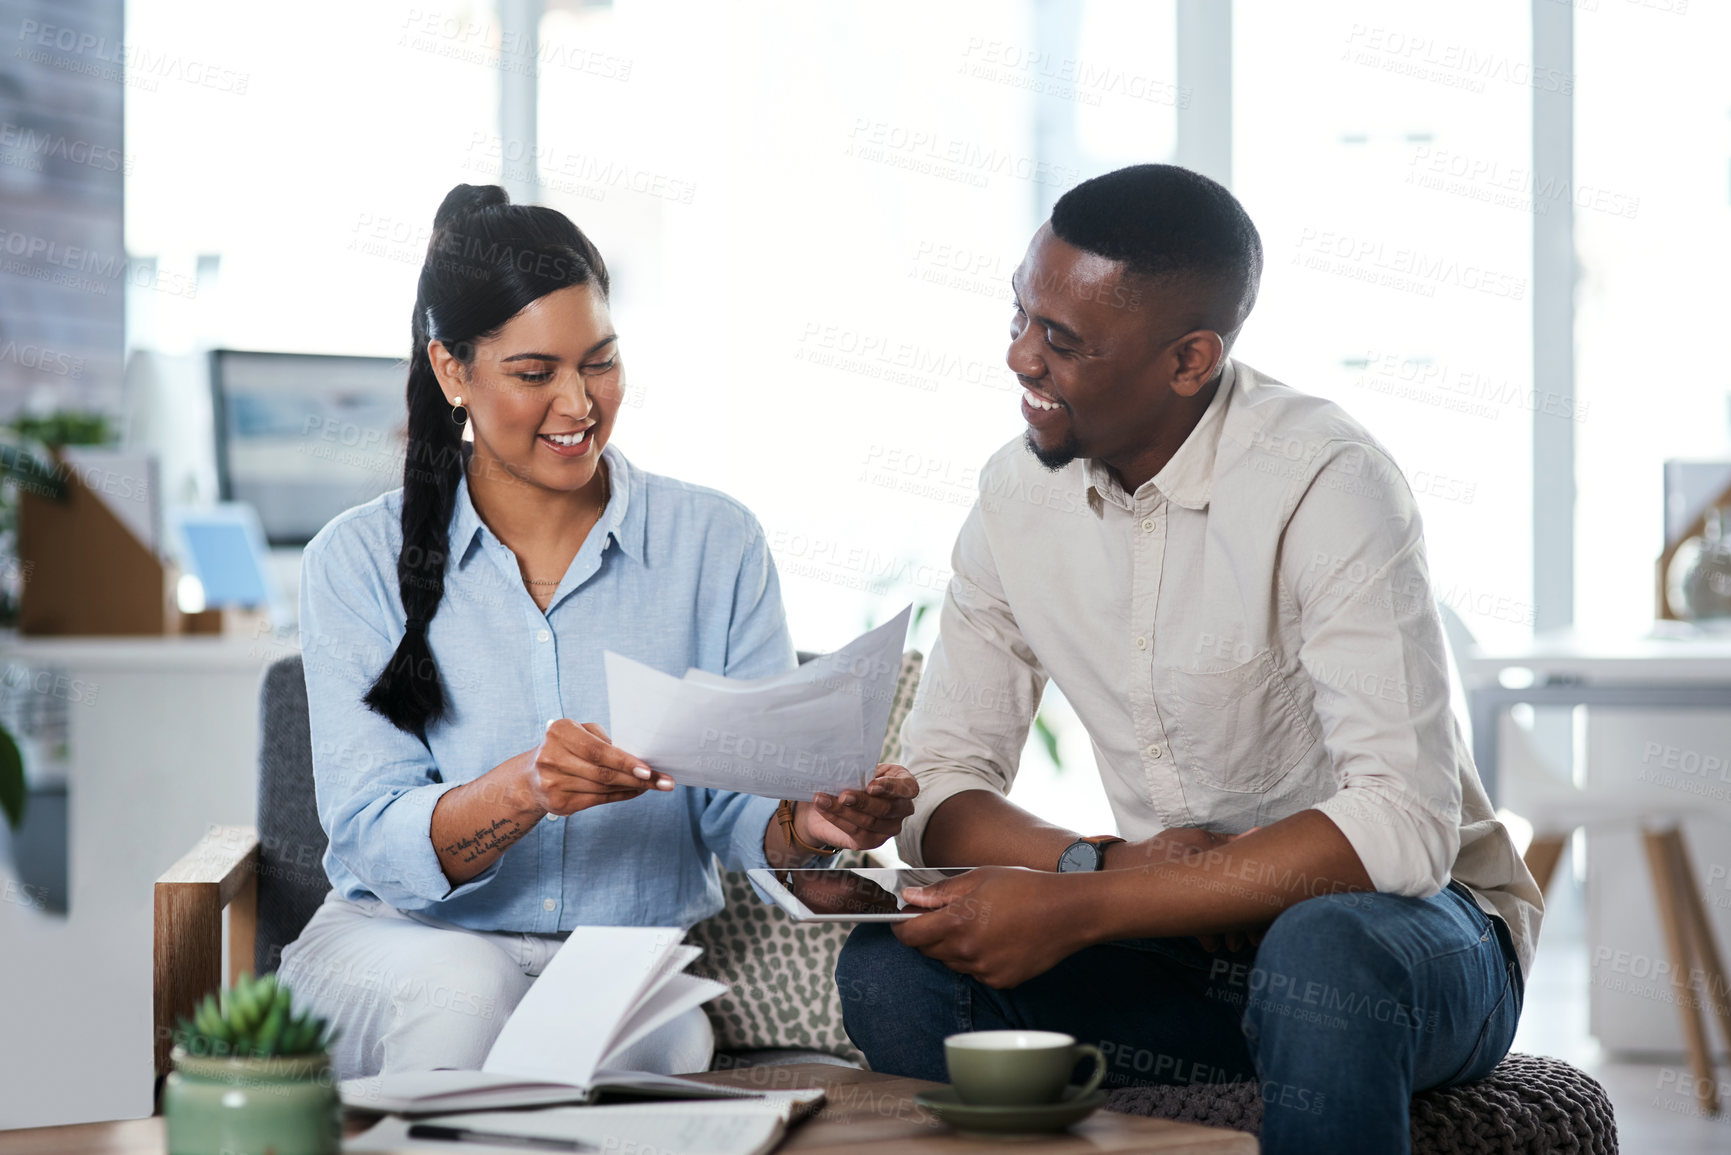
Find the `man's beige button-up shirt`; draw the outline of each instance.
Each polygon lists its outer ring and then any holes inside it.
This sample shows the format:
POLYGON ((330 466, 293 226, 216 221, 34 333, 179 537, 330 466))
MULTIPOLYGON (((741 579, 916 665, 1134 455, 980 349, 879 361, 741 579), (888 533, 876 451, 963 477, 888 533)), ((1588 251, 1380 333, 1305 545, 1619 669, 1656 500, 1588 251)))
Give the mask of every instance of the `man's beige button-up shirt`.
POLYGON ((980 495, 957 540, 939 634, 903 733, 904 759, 922 788, 897 844, 905 861, 919 865, 926 822, 954 794, 978 788, 1008 793, 1047 678, 1057 684, 1085 724, 1121 836, 1135 840, 1175 826, 1235 834, 1314 807, 1341 828, 1379 891, 1429 897, 1456 878, 1508 926, 1525 971, 1536 942, 1543 899, 1488 799, 1450 706, 1448 661, 1426 563, 1419 513, 1406 481, 1384 449, 1342 409, 1230 361, 1203 419, 1163 469, 1131 495, 1093 459, 1048 472, 1019 439, 997 452, 981 472, 980 495))

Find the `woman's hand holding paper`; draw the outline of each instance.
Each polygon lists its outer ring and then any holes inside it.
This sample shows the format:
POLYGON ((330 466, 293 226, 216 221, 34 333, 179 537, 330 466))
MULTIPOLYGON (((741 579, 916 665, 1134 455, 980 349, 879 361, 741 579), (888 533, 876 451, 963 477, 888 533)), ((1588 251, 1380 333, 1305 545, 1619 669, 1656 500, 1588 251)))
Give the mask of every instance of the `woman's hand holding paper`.
POLYGON ((672 778, 653 771, 639 759, 614 746, 600 724, 555 719, 549 722, 538 746, 514 756, 475 779, 445 793, 437 801, 430 821, 433 845, 446 879, 455 887, 479 875, 547 814, 570 815, 593 806, 633 799, 650 789, 673 790, 672 778))
POLYGON ((650 789, 673 790, 674 783, 670 776, 656 773, 641 760, 613 745, 605 729, 597 723, 578 723, 568 718, 550 721, 542 741, 524 767, 524 786, 537 805, 549 813, 567 816, 593 806, 632 799, 650 789))

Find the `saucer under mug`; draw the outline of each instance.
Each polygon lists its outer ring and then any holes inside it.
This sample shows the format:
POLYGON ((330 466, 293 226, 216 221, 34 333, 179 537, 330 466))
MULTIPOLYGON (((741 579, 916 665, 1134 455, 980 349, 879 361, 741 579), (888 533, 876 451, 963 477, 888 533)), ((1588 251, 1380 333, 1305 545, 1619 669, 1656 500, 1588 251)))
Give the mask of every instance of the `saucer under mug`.
POLYGON ((1065 1130, 1106 1104, 1108 1094, 1103 1090, 1071 1086, 1066 1088, 1057 1102, 1019 1105, 982 1105, 963 1102, 953 1087, 941 1087, 914 1095, 916 1103, 959 1132, 994 1135, 1051 1133, 1065 1130))

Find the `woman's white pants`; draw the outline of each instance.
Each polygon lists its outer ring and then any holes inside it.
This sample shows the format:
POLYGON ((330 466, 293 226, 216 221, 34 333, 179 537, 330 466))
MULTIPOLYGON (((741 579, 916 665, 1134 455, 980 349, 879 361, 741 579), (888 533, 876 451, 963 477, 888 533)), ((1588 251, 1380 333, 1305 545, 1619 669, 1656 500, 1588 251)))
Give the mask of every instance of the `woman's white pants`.
MULTIPOLYGON (((433 1068, 478 1069, 510 1014, 562 944, 564 936, 470 930, 415 913, 402 912, 377 899, 344 900, 333 892, 282 956, 278 979, 293 993, 293 1004, 329 1019, 338 1031, 330 1052, 337 1079, 433 1068)), ((643 1039, 612 1065, 620 1069, 679 1074, 707 1070, 713 1051, 713 1032, 703 1008, 696 1008, 643 1039)))

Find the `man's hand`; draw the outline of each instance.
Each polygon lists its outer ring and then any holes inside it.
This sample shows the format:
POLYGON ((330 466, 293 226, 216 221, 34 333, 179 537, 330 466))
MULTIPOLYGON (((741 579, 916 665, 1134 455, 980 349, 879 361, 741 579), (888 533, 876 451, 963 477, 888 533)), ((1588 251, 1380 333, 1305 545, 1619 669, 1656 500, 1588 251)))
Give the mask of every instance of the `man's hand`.
POLYGON ((908 770, 898 765, 881 764, 864 790, 846 790, 837 795, 818 793, 810 802, 800 801, 795 808, 795 828, 800 837, 810 844, 822 844, 856 850, 874 849, 897 835, 903 822, 913 811, 913 800, 918 794, 918 783, 908 770))
POLYGON ((910 905, 929 909, 930 913, 893 925, 893 933, 903 943, 961 973, 971 975, 995 989, 1013 987, 1044 972, 1088 944, 1074 919, 1077 904, 1069 900, 1082 878, 1015 867, 979 867, 962 876, 927 886, 906 888, 902 896, 910 905))
POLYGON ((670 792, 675 784, 669 776, 655 773, 641 760, 612 745, 606 730, 597 723, 577 723, 567 718, 550 721, 539 747, 529 752, 522 769, 522 787, 534 804, 550 814, 569 815, 594 806, 633 799, 652 788, 670 792))

